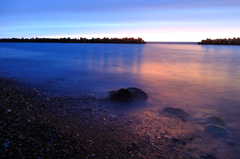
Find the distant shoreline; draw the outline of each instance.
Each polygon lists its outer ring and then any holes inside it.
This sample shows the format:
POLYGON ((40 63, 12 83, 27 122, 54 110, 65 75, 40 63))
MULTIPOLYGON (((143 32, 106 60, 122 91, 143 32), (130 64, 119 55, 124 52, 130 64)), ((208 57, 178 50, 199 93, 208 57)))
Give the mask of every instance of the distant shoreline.
POLYGON ((137 38, 137 39, 130 37, 129 39, 128 37, 124 38, 106 38, 106 37, 101 39, 99 38, 94 38, 90 39, 84 38, 78 38, 80 39, 75 38, 71 39, 70 37, 68 38, 37 38, 39 37, 33 38, 26 38, 22 37, 24 38, 4 38, 0 39, 0 42, 21 42, 38 43, 118 43, 135 44, 143 44, 147 43, 141 38, 137 38))
POLYGON ((205 40, 203 40, 197 44, 204 44, 219 45, 240 45, 240 37, 237 38, 231 38, 225 39, 227 38, 223 39, 208 39, 208 38, 205 40))

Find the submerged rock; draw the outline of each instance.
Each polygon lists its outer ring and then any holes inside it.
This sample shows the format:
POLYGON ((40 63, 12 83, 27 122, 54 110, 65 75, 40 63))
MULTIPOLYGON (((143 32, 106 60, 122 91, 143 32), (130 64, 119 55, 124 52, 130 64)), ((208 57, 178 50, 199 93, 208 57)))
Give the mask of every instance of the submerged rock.
POLYGON ((216 136, 222 137, 226 138, 233 139, 233 137, 231 133, 224 127, 217 125, 213 124, 209 124, 204 127, 205 132, 212 134, 216 136))
POLYGON ((141 100, 147 100, 148 98, 147 94, 145 92, 138 88, 132 87, 128 87, 130 88, 127 88, 131 93, 134 99, 141 100))
POLYGON ((205 125, 206 124, 213 124, 225 127, 226 126, 228 125, 226 121, 223 119, 217 116, 208 116, 204 118, 205 125))
POLYGON ((128 89, 122 88, 122 89, 117 90, 119 91, 111 91, 107 93, 109 93, 108 98, 108 100, 112 101, 127 102, 131 102, 133 101, 133 97, 131 93, 128 89))
POLYGON ((116 91, 110 91, 106 93, 108 93, 107 98, 111 101, 128 102, 132 102, 134 100, 147 100, 148 97, 146 93, 140 89, 138 88, 132 87, 130 87, 126 89, 124 88, 120 89, 116 91))
POLYGON ((164 108, 162 111, 162 115, 163 114, 166 116, 171 117, 182 118, 186 118, 191 117, 191 114, 179 108, 175 108, 167 107, 168 108, 164 108))

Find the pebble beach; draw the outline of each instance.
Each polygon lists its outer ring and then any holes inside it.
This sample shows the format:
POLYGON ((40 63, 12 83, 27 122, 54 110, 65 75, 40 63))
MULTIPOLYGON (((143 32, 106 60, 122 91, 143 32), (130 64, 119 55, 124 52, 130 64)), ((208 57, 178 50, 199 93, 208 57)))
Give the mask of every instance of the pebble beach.
MULTIPOLYGON (((0 131, 1 158, 99 158, 135 158, 139 159, 150 158, 175 159, 200 158, 226 158, 226 154, 230 158, 239 154, 237 150, 239 146, 234 143, 227 143, 223 138, 224 143, 223 146, 226 151, 221 154, 221 150, 212 150, 211 144, 217 144, 218 140, 213 139, 207 150, 206 147, 199 147, 198 142, 202 140, 201 136, 195 132, 199 127, 191 123, 181 119, 151 118, 147 112, 139 114, 130 110, 126 111, 119 108, 119 104, 102 98, 90 97, 76 97, 66 96, 56 97, 48 96, 48 93, 36 88, 30 86, 26 87, 19 82, 12 79, 8 79, 0 78, 0 92, 1 114, 0 123, 1 133, 0 131), (193 127, 183 134, 177 127, 193 127), (178 126, 173 126, 166 125, 170 120, 178 126), (232 156, 228 153, 232 151, 232 156), (170 132, 171 128, 175 130, 170 132)), ((209 140, 206 136, 205 140, 209 140)))

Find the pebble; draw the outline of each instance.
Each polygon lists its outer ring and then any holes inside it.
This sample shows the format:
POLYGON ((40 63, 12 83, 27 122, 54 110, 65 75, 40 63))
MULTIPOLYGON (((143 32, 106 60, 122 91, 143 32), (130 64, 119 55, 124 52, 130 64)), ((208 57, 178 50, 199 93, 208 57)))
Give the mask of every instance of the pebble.
POLYGON ((201 158, 206 159, 214 159, 216 158, 211 155, 201 155, 203 154, 199 155, 201 158))
POLYGON ((110 117, 115 118, 116 116, 112 114, 109 114, 110 117))
POLYGON ((191 114, 179 108, 174 108, 169 107, 162 109, 162 114, 168 117, 182 118, 186 118, 191 117, 191 114))
POLYGON ((6 142, 1 145, 5 148, 7 148, 9 146, 10 142, 6 142))
POLYGON ((233 141, 228 139, 226 143, 230 146, 235 146, 237 144, 233 141))
MULTIPOLYGON (((9 120, 4 120, 2 121, 5 132, 1 134, 1 145, 3 149, 0 154, 0 158, 7 158, 11 157, 9 150, 15 155, 17 155, 21 158, 51 158, 51 156, 57 155, 57 158, 73 158, 80 154, 84 154, 79 158, 101 158, 107 156, 104 158, 126 158, 133 154, 133 158, 154 158, 156 154, 164 158, 173 157, 171 153, 175 153, 182 158, 187 158, 189 155, 178 151, 181 144, 171 146, 173 151, 169 153, 169 148, 168 146, 172 137, 169 137, 169 140, 165 140, 159 133, 152 133, 151 125, 146 125, 149 123, 142 123, 142 125, 137 125, 139 120, 136 120, 130 116, 125 117, 124 123, 128 126, 140 126, 138 127, 128 127, 126 132, 117 125, 104 125, 104 122, 108 123, 109 120, 116 121, 113 115, 107 116, 108 110, 106 108, 106 116, 95 117, 94 115, 95 110, 89 109, 88 105, 90 105, 91 101, 81 99, 77 102, 85 105, 78 108, 84 117, 75 119, 70 121, 76 121, 77 125, 73 125, 76 123, 69 123, 67 119, 71 117, 75 113, 68 109, 67 105, 63 105, 67 109, 60 107, 65 98, 60 97, 55 99, 50 98, 50 102, 42 102, 46 96, 42 94, 34 98, 32 94, 28 94, 27 91, 20 94, 17 100, 22 100, 23 109, 18 110, 17 104, 12 107, 6 107, 3 114, 6 118, 10 116, 9 120), (52 119, 54 114, 44 114, 53 110, 58 110, 57 112, 65 118, 59 118, 60 123, 54 123, 57 121, 52 119), (125 154, 125 149, 120 150, 118 143, 113 141, 116 139, 120 143, 125 143, 124 147, 127 146, 133 151, 130 154, 128 150, 125 154), (54 102, 57 109, 50 109, 47 107, 42 107, 46 104, 51 104, 54 102), (138 136, 125 133, 130 131, 135 133, 137 129, 141 130, 138 136), (97 119, 95 124, 91 125, 95 118, 101 119, 98 126, 97 119), (151 134, 146 134, 145 127, 148 127, 151 134), (75 142, 75 139, 79 139, 84 142, 75 142), (92 143, 91 144, 81 144, 86 142, 86 140, 92 143), (67 132, 73 128, 73 134, 67 132), (116 128, 112 131, 106 128, 116 128), (106 154, 113 151, 113 155, 106 154), (86 115, 91 112, 93 112, 90 116, 86 115), (41 99, 41 104, 37 104, 41 99), (102 134, 105 130, 107 134, 102 134), (160 151, 152 151, 150 150, 162 150, 160 151), (85 127, 91 129, 89 130, 85 129, 85 127), (157 136, 156 138, 152 138, 152 136, 157 136), (84 111, 83 107, 87 107, 84 111), (12 123, 16 123, 15 127, 12 123), (144 156, 140 157, 140 153, 144 156), (38 101, 34 99, 40 99, 38 101), (12 112, 10 114, 8 110, 12 112), (104 130, 102 132, 98 130, 104 130), (133 121, 129 119, 134 119, 133 121), (9 124, 11 120, 11 125, 9 124), (110 137, 115 137, 114 139, 110 137), (88 147, 90 145, 93 147, 88 147), (161 141, 162 138, 163 144, 161 141)), ((117 113, 115 118, 120 118, 117 113)), ((8 100, 14 100, 12 97, 8 100)), ((116 124, 120 124, 117 121, 116 124)), ((71 100, 70 98, 66 100, 71 100)))
POLYGON ((197 156, 192 156, 192 159, 201 159, 197 156))

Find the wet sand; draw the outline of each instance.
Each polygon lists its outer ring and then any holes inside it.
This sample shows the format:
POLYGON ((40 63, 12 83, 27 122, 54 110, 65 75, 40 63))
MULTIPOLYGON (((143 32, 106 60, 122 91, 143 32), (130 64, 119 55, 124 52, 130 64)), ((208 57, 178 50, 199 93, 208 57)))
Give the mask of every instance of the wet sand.
POLYGON ((75 97, 67 96, 55 97, 49 95, 41 89, 23 85, 17 81, 2 78, 0 81, 0 88, 1 116, 0 120, 1 132, 0 131, 1 158, 101 158, 148 158, 152 159, 157 158, 167 159, 208 158, 240 158, 239 147, 239 143, 229 141, 228 139, 215 137, 204 133, 200 125, 186 120, 180 119, 167 118, 153 112, 120 103, 110 102, 103 98, 89 97, 75 97))

